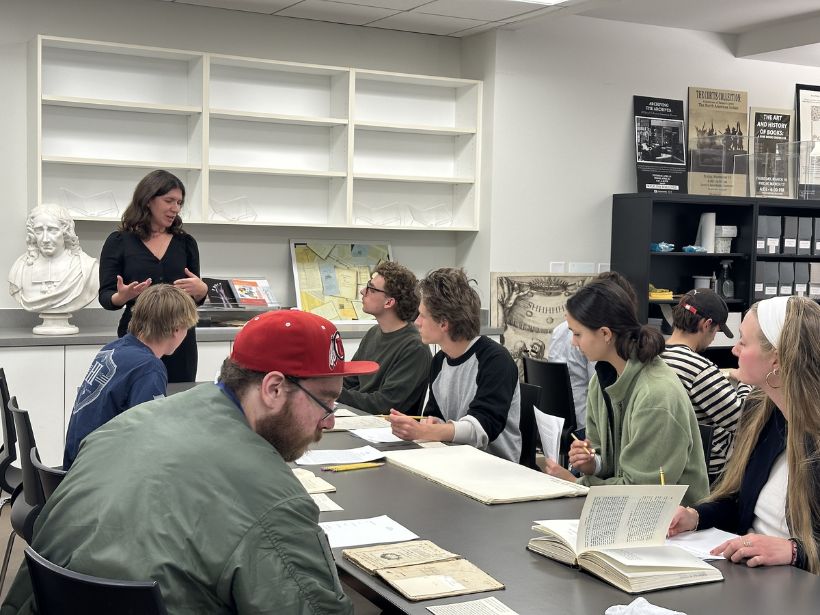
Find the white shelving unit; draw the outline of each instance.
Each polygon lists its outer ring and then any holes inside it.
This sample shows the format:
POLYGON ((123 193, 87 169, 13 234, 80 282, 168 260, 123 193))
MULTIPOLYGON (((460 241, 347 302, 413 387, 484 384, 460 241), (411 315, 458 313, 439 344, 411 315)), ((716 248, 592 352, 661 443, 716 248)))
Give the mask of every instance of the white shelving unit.
POLYGON ((150 169, 165 168, 179 175, 187 189, 184 219, 199 223, 447 230, 477 230, 482 82, 354 69, 42 36, 31 43, 32 155, 30 170, 35 204, 54 201, 68 208, 77 219, 118 220, 140 178, 150 169))

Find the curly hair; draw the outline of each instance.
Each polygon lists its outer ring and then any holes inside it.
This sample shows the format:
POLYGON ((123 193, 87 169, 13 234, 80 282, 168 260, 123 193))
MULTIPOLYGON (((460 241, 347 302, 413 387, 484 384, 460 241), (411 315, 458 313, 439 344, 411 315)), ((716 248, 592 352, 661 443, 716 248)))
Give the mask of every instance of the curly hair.
POLYGON ((26 264, 31 265, 40 255, 34 225, 34 219, 40 215, 50 216, 59 222, 66 250, 75 255, 79 254, 81 250, 78 237, 76 233, 74 221, 68 211, 56 204, 43 204, 32 209, 26 221, 26 264))
MULTIPOLYGON (((182 194, 184 203, 185 193, 185 187, 181 180, 171 173, 164 170, 155 170, 146 175, 136 186, 132 199, 122 216, 119 230, 133 233, 143 240, 149 239, 151 232, 151 215, 149 204, 153 198, 164 195, 175 189, 179 189, 182 194)), ((182 219, 178 215, 174 220, 169 230, 173 234, 181 235, 185 233, 182 228, 182 219)))
POLYGON ((378 274, 383 277, 385 282, 384 287, 387 296, 394 299, 396 303, 396 314, 401 321, 411 322, 417 317, 420 300, 417 288, 418 282, 416 276, 407 268, 394 261, 384 261, 377 266, 374 273, 378 274))
POLYGON ((447 322, 449 326, 449 336, 453 341, 470 340, 480 334, 480 299, 478 293, 472 286, 463 269, 459 268, 442 268, 429 273, 419 284, 421 297, 432 319, 438 323, 447 322))

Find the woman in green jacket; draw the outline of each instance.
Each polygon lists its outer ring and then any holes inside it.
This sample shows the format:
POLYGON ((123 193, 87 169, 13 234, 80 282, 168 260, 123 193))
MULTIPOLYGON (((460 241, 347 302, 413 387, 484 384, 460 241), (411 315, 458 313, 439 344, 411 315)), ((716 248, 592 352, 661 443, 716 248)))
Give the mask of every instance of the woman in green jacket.
MULTIPOLYGON (((591 282, 567 300, 567 320, 573 335, 573 341, 590 361, 597 361, 596 374, 590 383, 587 405, 586 440, 573 442, 569 452, 569 459, 573 467, 583 475, 577 481, 586 485, 623 484, 659 484, 661 468, 667 483, 689 485, 683 503, 699 501, 709 494, 706 466, 696 418, 688 397, 677 376, 659 357, 664 348, 664 340, 659 331, 638 322, 633 303, 624 289, 610 279, 591 282)), ((549 460, 547 473, 567 480, 574 479, 570 472, 549 460)))

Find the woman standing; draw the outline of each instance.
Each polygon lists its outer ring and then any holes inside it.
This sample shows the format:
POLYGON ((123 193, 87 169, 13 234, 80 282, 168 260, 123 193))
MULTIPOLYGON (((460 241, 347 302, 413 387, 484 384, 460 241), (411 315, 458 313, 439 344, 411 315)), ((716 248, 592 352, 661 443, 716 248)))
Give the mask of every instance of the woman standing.
MULTIPOLYGON (((598 361, 588 392, 586 440, 573 442, 568 453, 572 467, 583 474, 577 481, 587 485, 622 484, 658 484, 661 480, 659 472, 662 466, 667 483, 689 485, 683 501, 690 504, 706 497, 709 491, 704 455, 695 415, 687 394, 677 376, 659 356, 664 348, 664 340, 660 332, 637 321, 633 301, 620 285, 610 280, 592 281, 567 300, 567 321, 573 334, 573 341, 590 361, 598 361)), ((574 480, 573 474, 548 459, 547 472, 560 478, 574 480)))
MULTIPOLYGON (((194 238, 182 229, 182 221, 179 215, 184 202, 185 190, 183 183, 175 175, 163 170, 155 170, 144 177, 136 187, 131 202, 123 214, 119 228, 108 237, 103 247, 100 259, 100 279, 99 302, 105 309, 116 310, 126 306, 118 327, 119 338, 126 334, 134 303, 139 294, 152 284, 163 283, 175 285, 189 294, 197 304, 202 304, 207 293, 207 285, 199 278, 200 268, 198 247, 194 238)), ((168 372, 168 382, 190 382, 195 380, 197 368, 197 351, 195 331, 193 326, 175 353, 162 358, 168 372)))
POLYGON ((716 546, 712 553, 749 566, 792 565, 820 574, 820 407, 820 307, 811 299, 800 297, 777 297, 762 301, 752 306, 741 324, 739 340, 732 350, 738 360, 738 377, 760 390, 747 398, 732 454, 721 478, 708 500, 691 508, 679 508, 670 526, 670 536, 689 530, 715 527, 742 535, 716 546))

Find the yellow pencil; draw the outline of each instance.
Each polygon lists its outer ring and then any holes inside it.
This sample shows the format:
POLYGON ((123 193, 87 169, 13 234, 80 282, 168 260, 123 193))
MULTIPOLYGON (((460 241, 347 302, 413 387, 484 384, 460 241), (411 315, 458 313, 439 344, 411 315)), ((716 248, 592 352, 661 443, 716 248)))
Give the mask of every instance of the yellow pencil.
POLYGON ((340 472, 347 471, 380 467, 384 465, 384 462, 364 462, 360 463, 355 463, 327 466, 320 468, 324 471, 340 472))
MULTIPOLYGON (((593 454, 588 447, 584 446, 584 451, 590 456, 594 455, 593 454)), ((571 437, 576 441, 582 441, 572 432, 570 432, 571 437)))
POLYGON ((664 486, 665 484, 665 476, 664 471, 662 465, 659 469, 660 486, 664 486))

